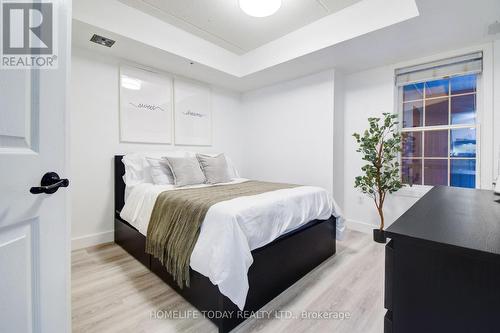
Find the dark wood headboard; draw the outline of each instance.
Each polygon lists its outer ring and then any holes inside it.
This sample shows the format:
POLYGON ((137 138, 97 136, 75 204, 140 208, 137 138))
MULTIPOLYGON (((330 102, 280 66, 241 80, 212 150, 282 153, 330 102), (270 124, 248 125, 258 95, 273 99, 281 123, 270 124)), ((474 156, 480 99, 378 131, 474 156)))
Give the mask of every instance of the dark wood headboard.
POLYGON ((115 211, 115 215, 118 215, 124 205, 125 188, 125 184, 123 178, 125 173, 125 169, 124 165, 122 161, 123 155, 115 155, 114 158, 114 189, 115 211))

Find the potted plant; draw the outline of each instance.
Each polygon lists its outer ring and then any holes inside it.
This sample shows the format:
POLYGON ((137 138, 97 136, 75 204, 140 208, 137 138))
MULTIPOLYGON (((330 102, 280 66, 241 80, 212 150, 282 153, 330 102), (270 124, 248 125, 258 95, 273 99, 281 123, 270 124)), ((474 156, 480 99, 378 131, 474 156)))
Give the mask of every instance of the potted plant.
POLYGON ((398 155, 401 150, 401 135, 398 129, 397 115, 388 113, 383 113, 383 119, 375 117, 368 118, 369 128, 362 134, 355 133, 353 135, 360 147, 355 151, 362 153, 362 159, 367 162, 361 169, 364 174, 355 178, 355 187, 373 199, 380 218, 380 224, 379 229, 373 229, 374 242, 385 243, 386 239, 384 232, 384 213, 383 208, 387 193, 394 193, 402 187, 399 168, 398 155))

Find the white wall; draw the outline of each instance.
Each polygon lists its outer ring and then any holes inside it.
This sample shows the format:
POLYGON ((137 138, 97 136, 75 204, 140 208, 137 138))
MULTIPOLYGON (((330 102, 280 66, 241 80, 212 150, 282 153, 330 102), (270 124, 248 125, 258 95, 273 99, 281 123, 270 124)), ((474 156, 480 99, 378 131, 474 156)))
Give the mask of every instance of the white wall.
MULTIPOLYGON (((356 132, 361 133, 367 126, 367 117, 381 117, 383 112, 394 112, 394 68, 390 66, 353 74, 345 77, 344 116, 344 187, 344 211, 350 227, 358 229, 368 224, 378 225, 378 216, 373 201, 354 188, 354 178, 361 174, 361 168, 364 163, 360 158, 360 154, 356 152, 357 146, 352 134, 356 132)), ((404 196, 396 197, 388 197, 385 206, 386 221, 391 222, 403 213, 418 200, 418 196, 404 196)), ((366 230, 372 226, 366 226, 366 230)))
POLYGON ((344 161, 345 147, 345 110, 344 112, 345 104, 345 76, 338 72, 335 72, 334 91, 334 107, 333 152, 333 195, 338 205, 343 208, 345 204, 345 190, 344 192, 345 184, 345 165, 344 161))
MULTIPOLYGON (((478 109, 481 132, 480 183, 482 188, 491 188, 494 172, 495 157, 498 151, 498 143, 500 135, 499 116, 496 117, 496 127, 494 127, 493 116, 494 85, 493 78, 494 68, 496 68, 495 88, 500 86, 500 58, 498 52, 493 53, 493 44, 482 45, 403 63, 373 69, 345 76, 344 109, 344 128, 345 132, 344 155, 344 184, 344 212, 351 227, 362 230, 368 230, 379 223, 378 216, 373 201, 354 188, 354 178, 360 174, 360 168, 364 164, 356 150, 357 144, 352 136, 354 132, 362 132, 367 126, 367 118, 374 116, 381 117, 383 112, 397 112, 396 103, 396 91, 394 83, 394 72, 396 68, 413 65, 479 50, 483 50, 484 62, 484 67, 478 95, 478 109)), ((390 224, 410 207, 428 190, 420 186, 420 189, 403 189, 388 198, 385 205, 386 223, 390 224)), ((500 92, 496 88, 496 115, 500 112, 498 102, 500 92)), ((495 46, 500 50, 498 40, 495 46)))
POLYGON ((235 163, 237 167, 241 167, 244 152, 241 148, 242 141, 241 136, 242 123, 241 118, 241 104, 239 94, 213 88, 212 104, 213 118, 213 147, 175 147, 171 145, 137 144, 119 143, 119 84, 119 60, 101 57, 79 49, 73 49, 72 61, 70 134, 71 142, 71 176, 72 226, 73 248, 93 245, 102 242, 113 241, 113 220, 114 216, 113 169, 112 159, 114 155, 135 151, 152 151, 178 149, 211 152, 223 151, 227 153, 235 163))
POLYGON ((314 185, 323 187, 333 193, 333 140, 334 106, 334 71, 327 71, 243 94, 242 100, 243 104, 245 143, 245 157, 243 169, 245 176, 254 179, 314 185))
MULTIPOLYGON (((332 193, 342 208, 350 226, 355 229, 368 231, 378 223, 378 217, 372 201, 353 188, 354 177, 359 175, 362 164, 352 133, 364 130, 368 117, 395 111, 394 69, 482 49, 484 53, 484 71, 481 82, 479 98, 481 129, 481 186, 487 189, 498 172, 498 156, 500 148, 500 89, 496 88, 500 86, 500 40, 496 42, 347 75, 330 70, 246 93, 241 95, 217 89, 213 89, 214 146, 201 148, 186 147, 190 150, 211 151, 224 151, 233 159, 244 177, 256 179, 322 186, 332 193)), ((119 142, 118 107, 118 60, 100 57, 75 48, 73 55, 71 118, 72 217, 74 245, 84 246, 112 240, 113 220, 113 179, 112 156, 126 152, 177 149, 169 145, 123 144, 119 142)), ((386 219, 389 225, 416 202, 426 191, 415 189, 403 190, 389 197, 385 205, 386 219)))
POLYGON ((494 106, 494 130, 495 134, 494 141, 494 171, 493 169, 494 176, 500 176, 500 39, 497 39, 494 43, 493 55, 494 71, 494 102, 493 100, 494 106))

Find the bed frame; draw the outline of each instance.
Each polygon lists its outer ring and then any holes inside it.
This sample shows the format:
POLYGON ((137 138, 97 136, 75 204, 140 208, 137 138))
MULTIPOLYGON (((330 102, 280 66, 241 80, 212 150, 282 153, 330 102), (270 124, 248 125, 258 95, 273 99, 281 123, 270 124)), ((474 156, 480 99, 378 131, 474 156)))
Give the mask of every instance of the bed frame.
MULTIPOLYGON (((283 235, 271 243, 252 252, 254 261, 248 272, 249 290, 244 311, 258 311, 259 309, 335 253, 336 249, 335 239, 336 235, 335 218, 327 220, 315 220, 310 222, 298 229, 283 235)), ((190 274, 190 287, 181 289, 158 260, 145 252, 146 237, 128 223, 120 218, 119 214, 124 204, 124 197, 125 185, 123 180, 124 168, 121 154, 114 157, 115 178, 115 225, 114 238, 116 243, 163 280, 172 288, 200 311, 222 311, 217 313, 231 313, 223 311, 234 311, 230 318, 210 318, 218 327, 220 333, 228 332, 244 321, 244 317, 235 304, 219 292, 218 287, 212 284, 208 278, 191 269, 190 274)))

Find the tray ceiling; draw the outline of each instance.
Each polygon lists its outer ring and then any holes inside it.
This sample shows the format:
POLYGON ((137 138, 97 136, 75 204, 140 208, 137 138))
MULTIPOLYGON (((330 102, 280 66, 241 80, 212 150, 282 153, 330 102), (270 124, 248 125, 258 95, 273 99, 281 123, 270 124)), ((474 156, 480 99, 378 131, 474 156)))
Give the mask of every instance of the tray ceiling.
POLYGON ((356 3, 362 0, 283 0, 282 6, 276 14, 263 18, 250 17, 241 11, 238 5, 238 0, 120 0, 121 2, 153 16, 237 54, 243 54, 329 15, 356 3))

